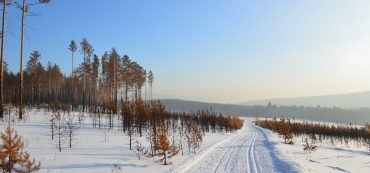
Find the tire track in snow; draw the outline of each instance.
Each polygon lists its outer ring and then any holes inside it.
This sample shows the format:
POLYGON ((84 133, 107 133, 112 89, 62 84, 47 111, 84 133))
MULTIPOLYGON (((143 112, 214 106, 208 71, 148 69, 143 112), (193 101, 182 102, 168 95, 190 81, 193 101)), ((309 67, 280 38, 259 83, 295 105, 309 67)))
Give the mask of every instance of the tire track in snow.
POLYGON ((257 138, 258 136, 256 132, 254 132, 253 136, 249 144, 248 151, 247 164, 248 162, 248 172, 251 173, 256 173, 260 172, 259 168, 257 163, 258 163, 256 159, 255 147, 257 144, 257 138))
POLYGON ((227 140, 223 140, 223 142, 219 142, 210 149, 206 150, 206 152, 202 152, 200 156, 189 160, 188 164, 182 165, 173 172, 206 173, 210 172, 214 173, 223 172, 232 173, 237 172, 260 173, 261 171, 266 172, 274 172, 275 166, 273 163, 273 158, 269 153, 265 153, 270 149, 263 143, 264 137, 264 133, 259 130, 254 125, 248 118, 245 122, 243 129, 242 129, 235 134, 229 136, 227 140), (262 167, 262 165, 266 165, 271 167, 262 167))
POLYGON ((251 153, 253 158, 253 162, 254 172, 258 173, 259 171, 260 173, 257 163, 255 151, 255 147, 257 143, 256 140, 257 142, 257 138, 258 136, 256 132, 255 133, 253 140, 253 143, 251 147, 252 147, 252 153, 251 153))
MULTIPOLYGON (((239 141, 238 146, 234 146, 235 148, 232 159, 232 163, 230 165, 227 161, 224 171, 225 170, 227 173, 228 167, 230 172, 244 172, 246 171, 245 167, 246 163, 246 158, 245 160, 246 153, 244 150, 247 148, 246 143, 248 139, 247 136, 243 135, 243 137, 239 138, 239 141), (236 152, 238 153, 235 153, 236 152), (242 167, 239 167, 240 166, 242 167)), ((229 160, 230 162, 230 158, 231 158, 230 156, 229 160)))
POLYGON ((228 138, 217 143, 212 146, 211 147, 211 148, 207 150, 207 148, 205 151, 201 151, 201 153, 198 153, 198 157, 194 158, 194 160, 189 160, 185 161, 185 163, 176 169, 176 168, 171 170, 170 172, 173 173, 184 173, 186 172, 192 167, 205 157, 207 156, 217 148, 221 145, 229 140, 230 140, 230 135, 228 138))
POLYGON ((256 134, 254 132, 253 136, 248 145, 247 156, 248 171, 246 172, 251 173, 253 168, 252 165, 251 167, 253 161, 252 160, 251 152, 252 148, 253 141, 255 137, 256 134))
POLYGON ((223 147, 226 151, 225 153, 219 161, 214 171, 212 172, 217 173, 215 172, 219 171, 220 166, 223 162, 224 164, 225 162, 222 161, 226 159, 226 163, 224 166, 224 170, 226 170, 228 163, 231 157, 234 152, 234 150, 236 149, 232 148, 230 152, 228 149, 228 148, 233 147, 236 145, 238 141, 239 140, 235 140, 228 146, 223 147), (225 157, 226 156, 228 157, 225 157))
POLYGON ((244 136, 243 149, 243 150, 238 153, 238 158, 236 158, 241 160, 236 164, 237 168, 237 172, 246 172, 247 170, 247 164, 248 156, 244 150, 248 147, 250 146, 247 146, 248 137, 246 136, 244 136))
POLYGON ((232 152, 230 152, 226 151, 218 162, 216 168, 215 166, 215 170, 212 172, 216 173, 217 172, 219 168, 222 163, 222 162, 227 154, 230 153, 229 156, 229 158, 232 152))
POLYGON ((232 147, 232 151, 229 156, 226 162, 224 167, 224 171, 227 171, 236 172, 233 170, 237 168, 236 166, 239 160, 239 154, 234 153, 236 152, 240 153, 244 151, 242 151, 243 144, 245 143, 247 139, 244 137, 239 137, 236 144, 234 144, 231 146, 229 147, 232 147), (230 165, 229 163, 231 159, 232 161, 232 163, 230 165), (228 170, 229 166, 231 168, 228 170), (237 157, 234 156, 238 155, 237 156, 237 157))

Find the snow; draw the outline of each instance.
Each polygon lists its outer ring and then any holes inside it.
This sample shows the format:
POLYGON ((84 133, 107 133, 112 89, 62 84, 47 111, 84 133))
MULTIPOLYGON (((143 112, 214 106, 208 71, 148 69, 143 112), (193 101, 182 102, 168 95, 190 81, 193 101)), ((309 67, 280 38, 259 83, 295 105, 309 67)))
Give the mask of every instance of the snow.
MULTIPOLYGON (((195 154, 188 154, 186 148, 182 157, 181 153, 170 160, 171 165, 164 165, 150 158, 142 156, 139 161, 134 149, 135 145, 133 141, 133 150, 129 150, 129 139, 127 135, 123 133, 122 129, 116 128, 110 130, 106 127, 98 128, 94 128, 88 114, 85 114, 85 119, 73 142, 71 150, 68 146, 68 140, 64 139, 62 153, 57 150, 56 135, 53 142, 51 138, 50 122, 48 120, 48 115, 51 112, 32 110, 27 110, 24 121, 11 123, 11 125, 23 138, 26 145, 25 150, 30 152, 31 158, 35 158, 41 162, 41 170, 38 172, 79 172, 83 173, 88 172, 134 172, 138 173, 151 171, 160 172, 170 172, 182 163, 192 159, 195 154)), ((205 151, 217 142, 229 137, 233 133, 205 133, 204 140, 197 154, 205 151)), ((134 138, 142 142, 148 149, 149 145, 144 135, 143 137, 135 136, 134 138)), ((0 130, 4 131, 8 123, 3 121, 0 125, 0 130)), ((102 124, 108 124, 108 122, 103 121, 102 124)), ((75 112, 76 116, 80 114, 75 112)))
POLYGON ((195 156, 195 159, 184 168, 178 172, 251 172, 296 172, 295 168, 291 166, 281 158, 273 152, 274 150, 271 146, 271 142, 266 136, 265 131, 254 125, 250 119, 245 119, 244 127, 240 130, 223 141, 218 143, 208 150, 206 156, 195 156))
POLYGON ((295 143, 292 145, 283 143, 281 138, 279 138, 277 134, 265 129, 259 128, 264 131, 268 138, 272 141, 274 141, 272 147, 276 148, 276 155, 280 155, 282 158, 286 158, 290 164, 298 169, 301 172, 327 173, 336 172, 370 172, 370 153, 367 147, 357 145, 353 142, 349 142, 349 145, 345 145, 336 140, 334 144, 331 144, 327 141, 320 142, 316 141, 317 150, 310 153, 303 151, 303 139, 306 137, 295 137, 293 141, 295 143))
MULTIPOLYGON (((88 114, 74 113, 76 115, 84 115, 85 119, 73 142, 72 148, 68 148, 68 141, 64 140, 62 152, 57 149, 56 138, 52 142, 51 137, 50 124, 48 117, 48 111, 27 110, 24 121, 11 123, 11 125, 23 138, 26 145, 25 150, 30 152, 31 157, 41 161, 41 172, 118 172, 133 172, 137 173, 160 172, 186 173, 193 172, 262 172, 370 172, 370 156, 367 148, 358 148, 354 146, 344 147, 340 145, 333 146, 326 144, 318 144, 318 150, 310 154, 303 151, 301 138, 294 138, 295 145, 284 144, 278 135, 267 130, 254 125, 251 119, 246 118, 242 129, 232 133, 206 133, 203 142, 196 154, 189 154, 185 148, 184 157, 180 154, 169 160, 172 165, 163 165, 152 158, 147 158, 142 155, 140 161, 134 149, 129 151, 129 143, 128 136, 122 132, 122 129, 115 127, 109 130, 106 126, 94 128, 88 114)), ((133 141, 138 140, 147 148, 149 147, 146 138, 135 136, 133 141)), ((0 127, 1 132, 5 130, 7 122, 1 122, 0 127)), ((104 120, 102 124, 108 124, 104 120)))

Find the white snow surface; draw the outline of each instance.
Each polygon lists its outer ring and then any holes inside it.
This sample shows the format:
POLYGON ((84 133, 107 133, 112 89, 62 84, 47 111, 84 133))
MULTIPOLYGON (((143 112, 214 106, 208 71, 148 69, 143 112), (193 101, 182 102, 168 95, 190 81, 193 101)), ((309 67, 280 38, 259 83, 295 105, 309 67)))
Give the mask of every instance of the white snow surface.
POLYGON ((218 173, 225 172, 229 173, 238 172, 242 173, 245 172, 257 173, 262 172, 297 172, 297 170, 289 164, 276 152, 268 138, 267 139, 266 131, 254 125, 250 119, 245 119, 244 127, 240 130, 219 142, 215 144, 205 152, 197 155, 185 166, 177 171, 182 173, 189 172, 203 172, 207 173, 210 172, 218 173))
MULTIPOLYGON (((32 110, 28 110, 25 116, 26 120, 19 122, 12 123, 12 127, 23 137, 26 145, 25 150, 30 152, 31 157, 41 161, 41 172, 92 172, 122 172, 149 173, 162 172, 185 173, 192 172, 197 173, 220 172, 234 173, 259 172, 370 172, 370 156, 367 149, 352 149, 336 147, 319 146, 318 150, 310 154, 303 152, 301 140, 296 138, 294 145, 284 144, 276 134, 256 126, 252 123, 252 119, 245 118, 244 127, 236 132, 230 133, 206 133, 202 144, 196 154, 189 154, 185 146, 183 157, 180 154, 169 160, 171 165, 163 165, 152 158, 147 158, 142 155, 140 161, 134 149, 129 151, 129 142, 128 137, 120 128, 116 127, 110 130, 104 127, 100 128, 94 128, 90 119, 87 114, 84 122, 74 139, 72 148, 68 148, 68 141, 64 140, 62 152, 57 151, 56 140, 51 141, 50 123, 47 116, 50 112, 32 110)), ((148 149, 149 145, 145 137, 134 136, 138 140, 148 149)), ((3 121, 0 125, 0 130, 4 131, 7 123, 3 121)), ((108 123, 102 120, 103 125, 108 123)))
POLYGON ((299 172, 316 173, 366 173, 370 172, 370 149, 351 141, 346 145, 337 140, 333 143, 326 141, 321 142, 317 141, 315 145, 318 147, 317 150, 310 153, 303 151, 303 146, 305 137, 295 137, 293 141, 295 143, 292 145, 283 143, 281 138, 278 137, 275 133, 268 131, 264 129, 266 132, 266 134, 271 141, 275 141, 274 146, 279 155, 283 157, 288 159, 292 166, 296 167, 299 172))

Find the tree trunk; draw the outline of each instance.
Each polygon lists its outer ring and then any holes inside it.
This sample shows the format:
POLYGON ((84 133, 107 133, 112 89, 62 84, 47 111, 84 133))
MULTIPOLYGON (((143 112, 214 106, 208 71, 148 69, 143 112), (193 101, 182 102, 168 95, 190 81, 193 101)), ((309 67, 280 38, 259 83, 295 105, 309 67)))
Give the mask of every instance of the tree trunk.
POLYGON ((72 133, 70 131, 69 136, 69 145, 70 149, 72 146, 71 142, 72 144, 72 133))
POLYGON ((52 131, 52 135, 51 136, 53 141, 54 137, 54 122, 52 122, 51 127, 52 131))
POLYGON ((128 102, 128 85, 126 81, 126 83, 125 86, 126 84, 125 91, 125 100, 127 104, 128 102))
POLYGON ((3 100, 4 102, 3 93, 3 85, 4 77, 3 73, 4 69, 4 51, 5 43, 4 39, 5 33, 5 22, 6 6, 6 2, 7 1, 3 0, 3 4, 2 19, 2 24, 1 41, 1 51, 0 73, 0 118, 3 118, 3 100))
POLYGON ((83 103, 83 113, 85 110, 85 91, 86 87, 85 89, 86 85, 86 71, 85 67, 86 63, 86 53, 84 53, 84 58, 83 73, 83 99, 82 97, 83 101, 82 99, 83 103))
POLYGON ((62 138, 61 134, 62 136, 61 131, 61 121, 60 123, 61 119, 60 118, 62 117, 59 117, 58 122, 58 144, 59 152, 61 152, 61 136, 62 138))
POLYGON ((166 156, 166 151, 164 151, 164 164, 167 165, 166 156))
POLYGON ((130 128, 129 130, 129 140, 130 150, 132 150, 132 136, 130 128))
POLYGON ((91 104, 91 77, 90 72, 86 74, 88 74, 89 75, 88 80, 88 95, 89 93, 88 100, 88 107, 90 110, 91 104))
MULTIPOLYGON (((58 137, 58 148, 60 153, 61 152, 61 135, 59 131, 59 135, 58 135, 59 137, 58 137)), ((59 130, 60 131, 60 130, 59 130)))
POLYGON ((74 56, 73 51, 71 51, 72 53, 72 64, 71 79, 71 90, 72 94, 70 95, 72 95, 71 100, 72 112, 74 109, 74 56))
POLYGON ((24 37, 24 25, 26 5, 26 0, 23 0, 22 9, 22 14, 21 31, 21 42, 20 59, 20 69, 19 74, 20 72, 19 96, 19 119, 22 119, 23 117, 23 61, 24 37))
POLYGON ((118 95, 117 91, 117 87, 116 72, 116 58, 114 58, 113 61, 114 61, 113 64, 113 75, 114 79, 112 80, 114 80, 113 85, 114 83, 114 114, 118 113, 117 112, 117 93, 118 95))

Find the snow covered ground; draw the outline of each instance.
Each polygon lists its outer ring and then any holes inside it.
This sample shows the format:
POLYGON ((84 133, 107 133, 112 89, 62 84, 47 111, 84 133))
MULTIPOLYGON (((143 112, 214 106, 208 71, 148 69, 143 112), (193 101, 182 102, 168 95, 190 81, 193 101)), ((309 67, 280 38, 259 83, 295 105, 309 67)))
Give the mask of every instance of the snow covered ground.
POLYGON ((311 153, 303 152, 303 146, 302 137, 295 137, 293 145, 285 144, 282 141, 277 135, 267 130, 263 129, 267 137, 275 143, 271 143, 276 149, 278 155, 282 155, 283 158, 288 158, 289 162, 301 172, 323 173, 342 172, 346 173, 351 172, 355 173, 359 172, 370 172, 370 152, 367 147, 361 146, 356 146, 353 142, 346 146, 337 141, 333 144, 327 142, 317 142, 315 146, 318 146, 317 150, 311 153))
POLYGON ((261 129, 253 124, 250 119, 245 119, 245 123, 243 129, 214 145, 212 148, 208 149, 207 153, 197 155, 191 162, 186 164, 187 166, 179 170, 178 172, 195 172, 193 173, 202 172, 297 172, 297 170, 276 153, 269 140, 266 135, 265 130, 261 129))
MULTIPOLYGON (((41 161, 41 168, 40 172, 84 172, 134 172, 138 173, 143 172, 147 173, 150 172, 170 172, 183 163, 193 159, 194 154, 188 154, 187 150, 184 151, 184 156, 178 155, 170 159, 171 165, 163 165, 152 158, 147 158, 143 156, 139 159, 134 149, 135 143, 133 143, 133 150, 129 150, 129 139, 127 135, 123 133, 122 129, 116 128, 109 130, 105 127, 99 128, 94 128, 90 119, 85 118, 83 125, 76 135, 71 150, 68 146, 68 139, 64 139, 62 152, 58 152, 56 136, 52 142, 50 124, 48 117, 49 112, 32 110, 27 112, 25 116, 27 120, 10 124, 23 138, 26 145, 25 150, 30 152, 31 157, 41 161)), ((206 151, 216 143, 227 138, 234 133, 206 133, 198 153, 206 151)), ((0 126, 0 130, 4 132, 8 122, 1 122, 0 126)), ((146 138, 135 136, 134 138, 141 141, 145 146, 146 138)), ((102 121, 103 124, 108 124, 108 122, 102 121)))
MULTIPOLYGON (((318 150, 310 154, 303 152, 301 139, 295 138, 295 145, 289 145, 282 143, 282 140, 275 134, 267 130, 256 126, 252 123, 252 119, 245 119, 244 128, 234 133, 206 133, 200 148, 196 154, 189 154, 185 149, 184 156, 179 155, 170 160, 171 165, 164 166, 151 158, 143 157, 139 160, 134 150, 129 150, 128 137, 118 127, 111 130, 104 128, 93 128, 90 119, 86 118, 80 130, 76 136, 72 148, 68 148, 68 142, 64 140, 62 152, 58 152, 55 140, 51 140, 50 124, 48 120, 47 112, 33 110, 26 113, 27 120, 23 122, 16 122, 12 125, 24 139, 26 144, 26 150, 31 152, 31 157, 43 162, 41 172, 134 172, 138 173, 143 172, 172 172, 177 173, 194 172, 198 173, 219 172, 296 172, 370 172, 370 157, 369 152, 362 148, 358 149, 351 149, 339 147, 330 147, 325 145, 319 146, 318 150)), ((0 130, 4 131, 7 123, 3 122, 0 125, 0 130)), ((136 135, 135 138, 145 144, 145 137, 140 138, 136 135)))

